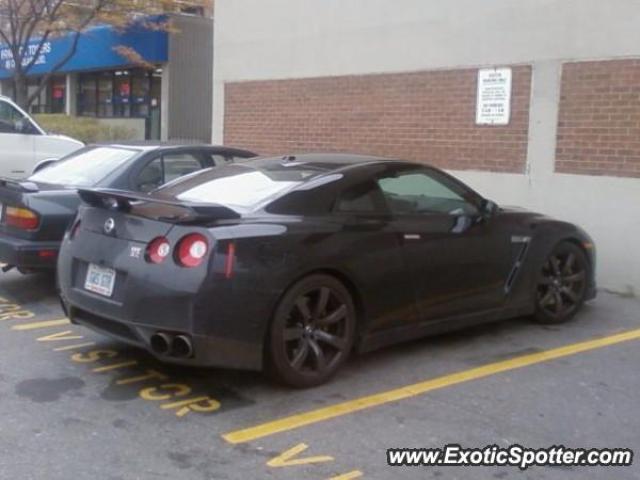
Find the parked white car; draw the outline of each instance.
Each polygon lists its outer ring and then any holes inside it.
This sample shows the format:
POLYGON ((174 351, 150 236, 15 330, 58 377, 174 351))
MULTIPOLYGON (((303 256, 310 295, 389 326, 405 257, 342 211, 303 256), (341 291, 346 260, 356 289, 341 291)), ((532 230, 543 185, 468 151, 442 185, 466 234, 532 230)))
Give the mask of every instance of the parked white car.
POLYGON ((27 177, 43 166, 84 146, 81 142, 65 136, 48 134, 23 110, 7 97, 0 96, 0 177, 19 178, 27 177))

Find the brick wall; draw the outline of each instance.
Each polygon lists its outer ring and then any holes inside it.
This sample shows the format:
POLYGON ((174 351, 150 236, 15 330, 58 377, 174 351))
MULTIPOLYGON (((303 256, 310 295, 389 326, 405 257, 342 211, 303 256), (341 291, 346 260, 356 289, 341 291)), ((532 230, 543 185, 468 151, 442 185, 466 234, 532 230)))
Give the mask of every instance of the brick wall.
POLYGON ((640 177, 640 60, 616 60, 614 61, 586 62, 565 64, 563 68, 556 159, 556 171, 566 173, 640 177))
POLYGON ((530 66, 518 66, 513 69, 512 115, 509 126, 475 126, 477 70, 473 69, 392 74, 228 83, 225 88, 225 109, 224 140, 226 144, 241 146, 266 154, 319 151, 368 153, 424 162, 451 169, 477 169, 506 172, 524 172, 526 161, 531 73, 530 66))

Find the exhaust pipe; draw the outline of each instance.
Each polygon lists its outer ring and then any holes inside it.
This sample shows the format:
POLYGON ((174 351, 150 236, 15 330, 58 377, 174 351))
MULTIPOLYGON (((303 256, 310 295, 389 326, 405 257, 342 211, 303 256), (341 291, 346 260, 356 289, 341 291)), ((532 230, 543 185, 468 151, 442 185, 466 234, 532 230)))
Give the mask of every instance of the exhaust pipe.
POLYGON ((178 335, 173 339, 172 348, 172 354, 177 357, 184 358, 189 358, 193 356, 193 350, 192 343, 190 338, 184 335, 178 335))
POLYGON ((150 346, 153 352, 160 355, 167 355, 170 351, 173 338, 167 334, 158 332, 151 336, 150 341, 150 346))

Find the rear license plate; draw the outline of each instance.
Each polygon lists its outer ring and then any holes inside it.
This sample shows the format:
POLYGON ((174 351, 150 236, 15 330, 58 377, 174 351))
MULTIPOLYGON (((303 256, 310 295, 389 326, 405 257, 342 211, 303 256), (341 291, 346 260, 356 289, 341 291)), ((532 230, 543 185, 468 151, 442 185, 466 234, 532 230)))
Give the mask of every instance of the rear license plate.
POLYGON ((108 297, 112 296, 114 288, 116 276, 115 270, 103 267, 93 264, 89 264, 86 278, 84 288, 89 291, 108 297))

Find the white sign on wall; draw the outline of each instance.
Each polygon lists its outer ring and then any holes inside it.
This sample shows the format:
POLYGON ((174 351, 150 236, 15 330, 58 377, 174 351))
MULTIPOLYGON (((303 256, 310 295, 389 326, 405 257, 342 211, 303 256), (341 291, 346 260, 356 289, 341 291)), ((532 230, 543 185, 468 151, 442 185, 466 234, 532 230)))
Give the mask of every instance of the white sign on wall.
POLYGON ((509 68, 502 68, 498 69, 481 69, 478 73, 477 105, 476 116, 476 124, 481 125, 508 125, 510 120, 512 81, 512 70, 509 68))

